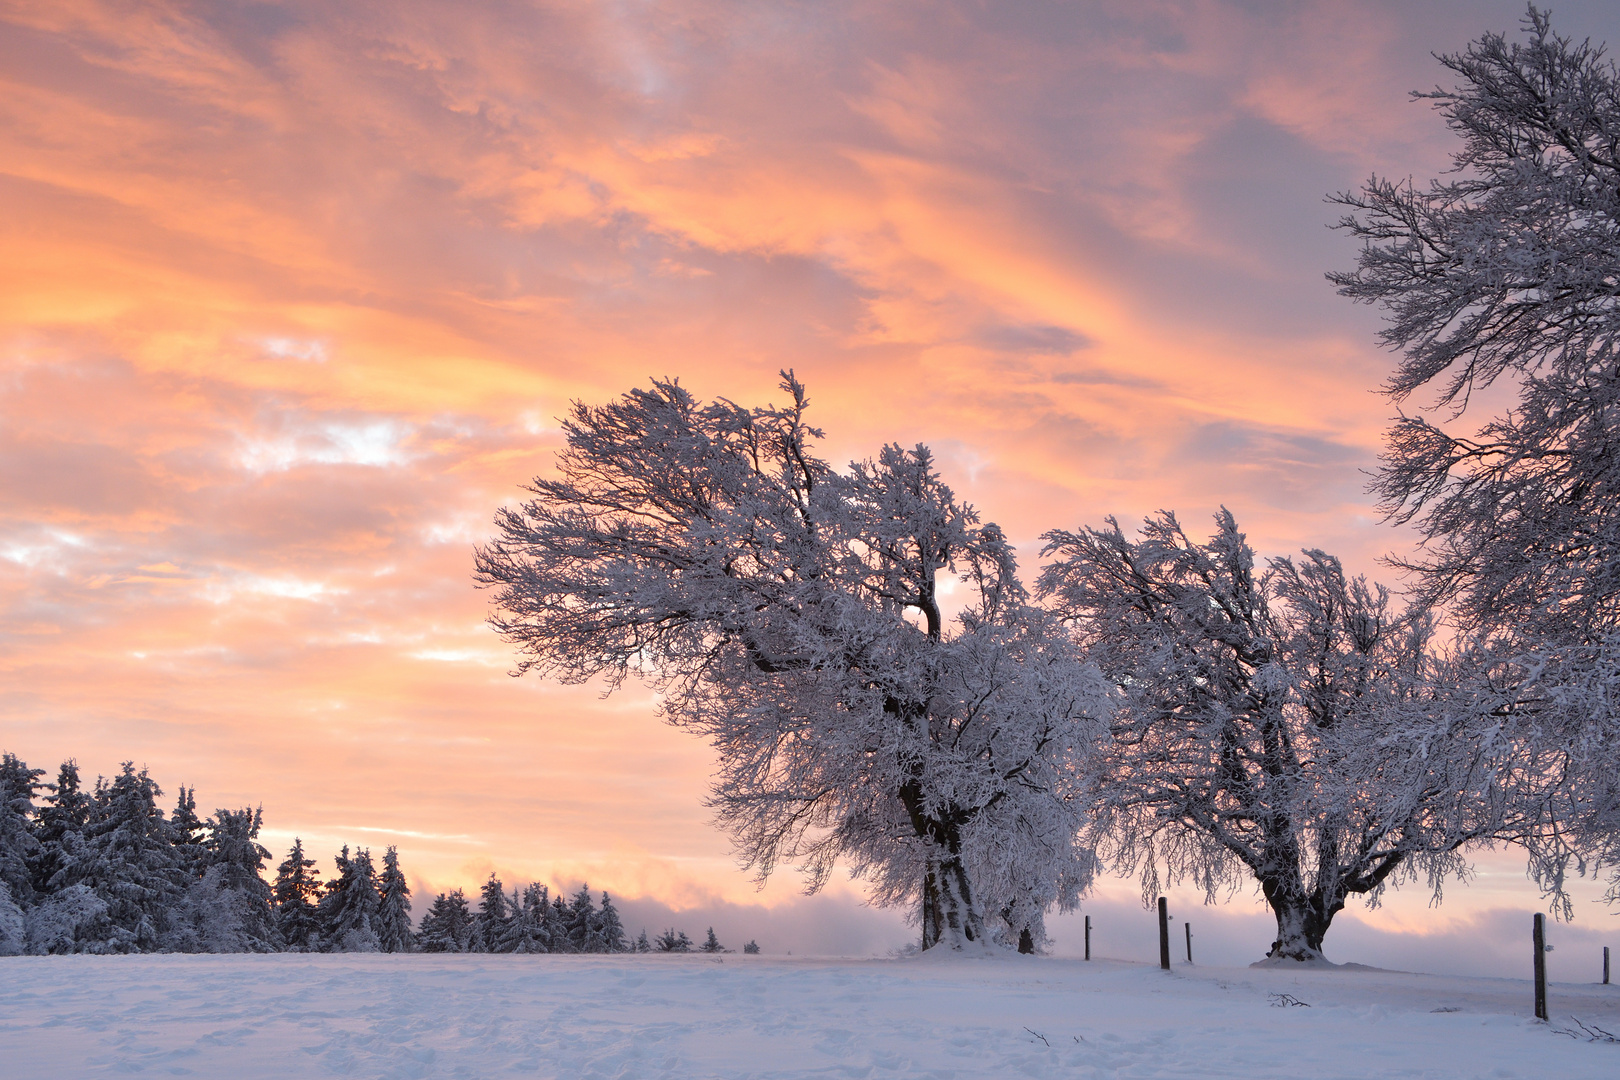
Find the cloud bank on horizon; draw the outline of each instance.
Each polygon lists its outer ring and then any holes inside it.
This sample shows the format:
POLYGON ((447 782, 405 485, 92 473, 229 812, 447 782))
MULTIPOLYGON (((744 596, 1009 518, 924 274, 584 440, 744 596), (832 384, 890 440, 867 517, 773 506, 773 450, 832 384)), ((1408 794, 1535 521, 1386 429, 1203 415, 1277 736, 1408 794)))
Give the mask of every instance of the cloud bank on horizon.
MULTIPOLYGON (((598 402, 659 375, 750 404, 771 398, 778 368, 794 367, 809 386, 834 459, 870 454, 882 441, 930 442, 954 485, 1033 553, 1040 530, 1175 507, 1196 524, 1224 501, 1266 552, 1321 545, 1363 568, 1406 538, 1378 522, 1362 486, 1390 406, 1373 393, 1390 365, 1372 344, 1378 315, 1335 297, 1321 274, 1354 261, 1322 197, 1376 173, 1438 175, 1451 137, 1407 92, 1441 76, 1430 55, 1518 22, 1516 3, 784 4, 62 3, 0 6, 0 342, 0 576, 4 745, 42 767, 75 753, 91 774, 133 757, 167 785, 196 784, 208 806, 263 801, 276 842, 400 844, 426 883, 473 884, 498 865, 507 878, 562 877, 680 904, 757 900, 704 816, 705 748, 657 725, 650 696, 513 680, 470 581, 470 547, 559 443, 554 419, 572 398, 598 402)), ((1557 8, 1561 32, 1610 39, 1599 3, 1557 8)))

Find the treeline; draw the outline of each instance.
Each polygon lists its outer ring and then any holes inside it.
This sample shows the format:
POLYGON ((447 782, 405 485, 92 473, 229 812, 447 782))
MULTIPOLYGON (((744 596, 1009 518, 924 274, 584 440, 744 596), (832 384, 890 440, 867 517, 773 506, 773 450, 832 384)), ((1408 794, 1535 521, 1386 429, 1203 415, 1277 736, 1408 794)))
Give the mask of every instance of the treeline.
POLYGON ((0 954, 172 952, 403 951, 413 944, 408 887, 392 847, 378 876, 368 851, 344 849, 336 859, 338 874, 323 886, 297 842, 273 889, 263 878, 268 852, 257 840, 263 821, 261 809, 217 810, 205 820, 198 817, 194 790, 181 786, 175 808, 167 817, 157 803, 163 792, 145 771, 126 761, 117 777, 98 779, 92 791, 84 790, 76 761, 62 763, 55 783, 40 783, 43 773, 8 752, 0 757, 0 954))
MULTIPOLYGON (((607 892, 598 906, 585 886, 567 902, 538 883, 508 895, 494 874, 481 892, 479 909, 473 912, 462 890, 439 895, 413 930, 408 886, 395 847, 387 848, 379 871, 369 850, 344 848, 334 858, 336 874, 323 882, 298 838, 268 884, 263 875, 271 853, 256 841, 263 823, 261 809, 217 810, 206 821, 197 816, 194 790, 181 786, 175 808, 167 817, 157 803, 164 792, 146 773, 125 762, 119 775, 84 791, 76 761, 63 762, 55 783, 41 783, 43 773, 8 752, 0 757, 0 955, 159 952, 408 952, 571 953, 687 952, 695 947, 683 930, 630 941, 607 892)), ((725 952, 711 927, 699 951, 725 952)), ((743 951, 759 952, 753 941, 743 951)))
MULTIPOLYGON (((558 953, 700 952, 726 952, 711 926, 704 944, 696 946, 684 931, 669 929, 651 940, 644 929, 632 943, 608 894, 603 891, 599 908, 585 884, 567 901, 560 893, 552 897, 547 886, 537 883, 507 894, 500 879, 493 874, 480 891, 480 907, 474 913, 462 889, 439 894, 421 920, 415 943, 423 952, 558 953)), ((746 953, 759 953, 758 945, 751 941, 743 947, 746 953)))

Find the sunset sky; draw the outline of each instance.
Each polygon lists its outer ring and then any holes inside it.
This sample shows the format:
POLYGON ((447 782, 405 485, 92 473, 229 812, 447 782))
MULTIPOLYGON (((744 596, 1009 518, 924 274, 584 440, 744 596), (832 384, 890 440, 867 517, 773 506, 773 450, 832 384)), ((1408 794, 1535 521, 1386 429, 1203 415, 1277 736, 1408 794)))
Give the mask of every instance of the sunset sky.
MULTIPOLYGON (((608 889, 644 918, 723 919, 814 951, 879 951, 911 937, 896 915, 860 908, 858 881, 806 902, 791 871, 758 894, 703 809, 709 748, 656 722, 651 696, 508 677, 513 655, 483 623, 487 598, 471 584, 471 550, 528 477, 548 470, 568 401, 601 402, 658 375, 750 405, 779 398, 776 370, 791 366, 808 385, 832 461, 871 454, 885 441, 930 443, 955 489, 1017 540, 1032 577, 1041 531, 1173 508, 1200 531, 1223 502, 1268 555, 1322 546, 1365 573, 1412 537, 1381 522, 1363 489, 1393 405, 1375 392, 1393 362, 1374 342, 1381 315, 1336 296, 1322 276, 1356 259, 1323 197, 1377 174, 1439 176, 1454 141, 1432 109, 1407 97, 1444 77, 1433 57, 1522 18, 1518 2, 635 3, 418 2, 114 3, 0 1, 0 746, 49 771, 72 754, 92 777, 132 758, 167 788, 194 784, 203 808, 262 803, 277 859, 296 833, 323 859, 339 845, 398 846, 419 892, 475 886, 489 874, 608 889)), ((1387 958, 1429 933, 1428 969, 1469 963, 1469 930, 1538 904, 1513 855, 1431 912, 1421 889, 1327 939, 1334 960, 1387 958)), ((1620 43, 1612 2, 1553 3, 1559 32, 1620 43)), ((1262 956, 1270 936, 1243 894, 1228 908, 1235 960, 1262 956)), ((1140 919, 1132 884, 1109 882, 1097 902, 1140 919)), ((1616 922, 1583 902, 1572 935, 1616 922)))

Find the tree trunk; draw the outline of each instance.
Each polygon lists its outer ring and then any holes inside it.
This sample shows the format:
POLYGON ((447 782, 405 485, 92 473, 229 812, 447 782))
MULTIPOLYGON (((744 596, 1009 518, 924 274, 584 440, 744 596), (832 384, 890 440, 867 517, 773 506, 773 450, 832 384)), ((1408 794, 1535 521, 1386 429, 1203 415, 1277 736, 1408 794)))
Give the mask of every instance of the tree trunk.
POLYGON ((1343 908, 1343 897, 1331 900, 1318 888, 1308 894, 1298 880, 1291 882, 1262 882, 1262 888, 1277 920, 1277 936, 1267 956, 1268 960, 1290 960, 1302 962, 1325 961, 1322 944, 1333 917, 1343 908))
POLYGON ((940 945, 958 951, 970 946, 981 946, 985 940, 980 917, 974 904, 966 870, 958 854, 954 850, 943 857, 930 860, 923 887, 923 949, 940 945))
POLYGON ((975 903, 967 872, 960 855, 960 829, 965 815, 953 808, 931 812, 927 809, 920 780, 915 778, 901 787, 899 794, 918 838, 928 841, 932 851, 927 863, 922 889, 922 946, 924 950, 943 944, 953 950, 985 944, 982 920, 975 903))

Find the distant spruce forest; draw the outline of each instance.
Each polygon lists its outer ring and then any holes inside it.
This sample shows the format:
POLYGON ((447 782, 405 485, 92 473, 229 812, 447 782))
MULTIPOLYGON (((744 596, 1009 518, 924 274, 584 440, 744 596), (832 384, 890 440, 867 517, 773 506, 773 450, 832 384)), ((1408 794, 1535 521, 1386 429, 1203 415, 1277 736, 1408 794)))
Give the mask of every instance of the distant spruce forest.
MULTIPOLYGON (((0 758, 0 955, 159 952, 222 953, 318 952, 573 953, 726 952, 711 926, 701 944, 675 928, 630 939, 607 892, 597 902, 586 885, 568 899, 537 883, 509 892, 493 873, 480 891, 476 911, 462 890, 438 894, 415 927, 410 916, 410 890, 395 847, 387 847, 379 872, 369 849, 344 847, 334 858, 336 874, 323 882, 298 838, 268 883, 264 873, 272 854, 257 841, 263 821, 261 809, 217 810, 205 820, 197 814, 194 788, 181 787, 174 810, 166 816, 158 803, 164 792, 143 770, 126 761, 118 775, 84 790, 76 761, 63 762, 54 783, 42 782, 43 773, 8 752, 0 758)), ((741 951, 759 953, 752 940, 741 951)))

